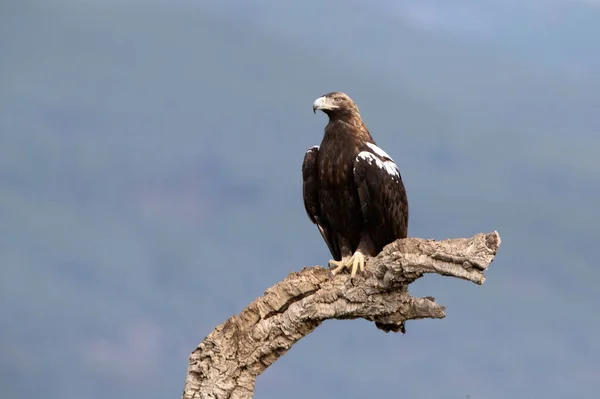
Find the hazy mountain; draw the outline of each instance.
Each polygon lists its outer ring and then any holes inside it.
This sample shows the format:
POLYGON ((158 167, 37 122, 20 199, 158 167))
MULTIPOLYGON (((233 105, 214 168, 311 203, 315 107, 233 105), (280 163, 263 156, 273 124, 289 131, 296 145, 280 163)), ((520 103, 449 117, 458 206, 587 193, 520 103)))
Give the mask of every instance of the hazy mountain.
POLYGON ((324 26, 333 25, 337 33, 341 28, 346 35, 334 35, 331 39, 352 34, 355 40, 325 41, 347 50, 358 40, 370 41, 371 46, 358 46, 359 50, 379 57, 384 53, 376 43, 371 42, 375 35, 383 36, 382 25, 388 30, 389 38, 378 43, 382 45, 398 40, 418 46, 424 34, 450 39, 450 48, 456 50, 458 43, 468 46, 472 54, 477 51, 508 54, 550 68, 558 68, 578 74, 595 75, 600 63, 600 57, 595 40, 600 34, 600 28, 597 22, 600 17, 600 3, 596 0, 457 0, 450 2, 443 0, 380 0, 365 2, 359 0, 342 2, 308 0, 296 5, 269 0, 260 0, 249 3, 241 0, 220 1, 209 0, 202 3, 202 8, 226 17, 271 27, 280 34, 285 31, 298 37, 312 38, 313 45, 319 45, 322 30, 306 29, 317 21, 324 26), (375 34, 373 26, 377 27, 375 34))
MULTIPOLYGON (((593 247, 600 237, 595 226, 600 188, 599 135, 600 79, 591 67, 598 53, 561 63, 564 52, 554 41, 526 33, 528 23, 549 31, 552 23, 525 7, 512 34, 485 36, 412 26, 391 3, 303 2, 296 5, 259 1, 248 7, 232 1, 219 8, 215 2, 89 2, 64 0, 51 5, 39 1, 5 5, 0 17, 0 188, 0 265, 0 314, 5 322, 0 330, 0 393, 6 397, 77 398, 173 397, 182 391, 189 352, 213 329, 291 271, 330 259, 323 241, 305 216, 300 193, 300 165, 306 148, 318 143, 327 118, 310 110, 313 99, 329 90, 342 90, 353 96, 378 143, 399 163, 411 203, 410 235, 443 238, 499 229, 504 243, 483 287, 441 278, 426 278, 412 288, 416 295, 433 295, 447 307, 447 319, 409 323, 407 335, 384 335, 367 322, 328 322, 296 346, 258 380, 256 397, 383 397, 387 396, 463 398, 595 397, 600 369, 595 284, 599 277, 593 247), (525 54, 528 48, 542 48, 545 55, 525 54)), ((485 2, 496 8, 486 16, 501 26, 520 8, 516 3, 485 2)), ((566 26, 585 5, 565 2, 566 11, 555 16, 566 26)), ((580 21, 591 36, 599 14, 591 7, 580 21)), ((556 37, 572 41, 578 30, 563 29, 556 37)), ((429 7, 452 11, 430 0, 429 7)))

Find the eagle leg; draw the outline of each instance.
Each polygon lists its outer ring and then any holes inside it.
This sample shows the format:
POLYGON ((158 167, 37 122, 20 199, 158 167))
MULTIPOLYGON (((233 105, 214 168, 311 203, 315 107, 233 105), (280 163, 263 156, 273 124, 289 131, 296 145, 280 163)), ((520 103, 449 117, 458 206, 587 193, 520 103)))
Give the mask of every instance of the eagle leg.
POLYGON ((356 251, 353 255, 348 262, 348 264, 352 263, 351 276, 351 278, 354 278, 357 273, 359 269, 361 273, 364 272, 365 261, 365 257, 364 256, 360 251, 356 251))
POLYGON ((332 265, 332 264, 336 266, 336 268, 330 271, 333 276, 347 268, 351 273, 351 278, 355 277, 358 271, 363 272, 365 264, 365 257, 360 251, 356 251, 351 257, 345 257, 340 261, 330 260, 329 264, 332 265))
POLYGON ((333 265, 336 266, 335 269, 331 270, 331 274, 334 276, 338 273, 342 271, 347 267, 348 261, 350 257, 343 257, 342 260, 338 261, 332 259, 332 260, 329 261, 330 268, 332 264, 333 265))

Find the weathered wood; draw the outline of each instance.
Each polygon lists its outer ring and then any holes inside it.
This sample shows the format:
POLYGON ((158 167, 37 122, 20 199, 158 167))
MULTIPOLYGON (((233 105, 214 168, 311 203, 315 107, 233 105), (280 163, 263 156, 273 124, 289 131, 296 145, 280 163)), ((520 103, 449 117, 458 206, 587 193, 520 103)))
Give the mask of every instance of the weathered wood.
POLYGON ((485 281, 484 272, 493 260, 501 242, 499 234, 495 232, 478 234, 471 238, 448 239, 440 241, 415 238, 402 239, 390 244, 376 257, 367 260, 365 274, 351 279, 348 274, 341 274, 331 278, 328 269, 317 266, 290 273, 284 280, 269 289, 241 312, 215 328, 193 352, 190 357, 183 399, 252 398, 256 378, 299 340, 310 333, 326 319, 352 319, 361 318, 375 322, 376 326, 384 331, 405 332, 404 321, 426 318, 445 318, 444 308, 431 297, 422 298, 412 297, 408 292, 408 285, 427 272, 464 279, 481 285, 485 281))

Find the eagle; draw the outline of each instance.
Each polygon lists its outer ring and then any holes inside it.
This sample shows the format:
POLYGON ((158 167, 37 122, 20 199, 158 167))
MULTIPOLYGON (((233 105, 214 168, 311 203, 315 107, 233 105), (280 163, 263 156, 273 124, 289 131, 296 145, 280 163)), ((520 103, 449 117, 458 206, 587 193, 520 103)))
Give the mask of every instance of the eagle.
POLYGON ((358 107, 348 95, 342 92, 331 92, 316 99, 313 104, 313 112, 320 110, 329 117, 320 145, 309 148, 305 154, 302 167, 304 204, 308 217, 318 228, 333 258, 329 263, 333 277, 345 269, 349 270, 352 278, 359 272, 364 272, 365 256, 375 256, 388 244, 398 239, 407 237, 408 221, 408 202, 405 187, 398 167, 392 158, 376 144, 360 115, 358 107))

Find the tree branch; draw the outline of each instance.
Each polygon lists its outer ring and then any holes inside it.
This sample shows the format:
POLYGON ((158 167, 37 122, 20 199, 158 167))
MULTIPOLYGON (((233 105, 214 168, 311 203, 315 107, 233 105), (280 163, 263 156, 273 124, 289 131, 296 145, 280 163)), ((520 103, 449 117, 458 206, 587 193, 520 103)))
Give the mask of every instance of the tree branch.
POLYGON ((401 239, 386 246, 378 256, 367 260, 365 274, 351 279, 348 274, 337 275, 332 280, 328 269, 317 266, 290 273, 284 280, 269 289, 241 312, 215 328, 190 355, 183 399, 252 398, 256 377, 285 353, 298 341, 328 319, 352 319, 361 318, 375 322, 376 327, 385 331, 405 332, 405 321, 426 318, 445 318, 444 308, 431 297, 421 298, 412 297, 408 292, 408 285, 426 273, 432 273, 464 279, 480 285, 485 281, 484 272, 493 260, 501 241, 496 231, 486 234, 478 234, 471 238, 448 239, 441 241, 412 238, 401 239))

